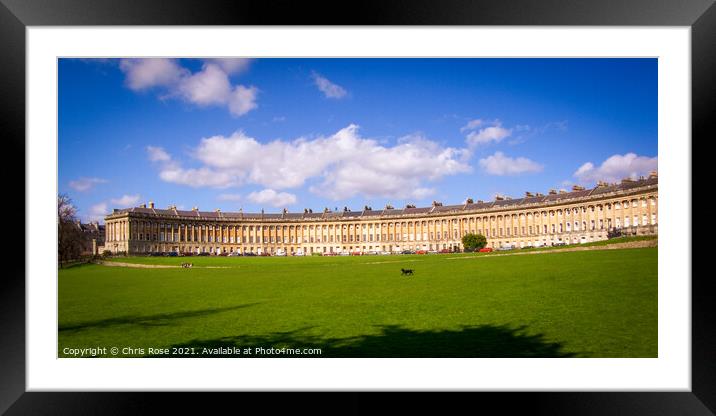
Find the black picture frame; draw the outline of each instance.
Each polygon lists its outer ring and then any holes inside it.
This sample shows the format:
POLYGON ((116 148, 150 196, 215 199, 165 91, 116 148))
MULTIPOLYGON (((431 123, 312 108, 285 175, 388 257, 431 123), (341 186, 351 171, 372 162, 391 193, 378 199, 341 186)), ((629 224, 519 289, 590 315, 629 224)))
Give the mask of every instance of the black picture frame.
MULTIPOLYGON (((25 39, 27 26, 128 25, 511 25, 622 26, 691 26, 692 92, 692 143, 710 141, 709 118, 716 114, 716 9, 712 0, 656 2, 646 0, 598 1, 540 0, 484 1, 455 0, 371 1, 331 3, 282 0, 247 1, 191 0, 154 1, 75 0, 0 0, 0 123, 6 153, 25 171, 25 160, 14 155, 25 154, 25 39)), ((176 393, 42 393, 25 391, 25 262, 9 261, 0 280, 0 314, 2 326, 0 341, 0 411, 9 414, 111 414, 165 412, 168 402, 180 406, 182 410, 207 412, 226 403, 248 409, 249 404, 259 404, 265 412, 309 406, 314 410, 347 413, 373 410, 386 395, 344 392, 330 395, 331 404, 313 394, 291 394, 286 400, 275 400, 262 394, 240 397, 214 394, 210 397, 176 393)), ((597 392, 531 393, 523 392, 483 393, 436 398, 430 394, 409 394, 379 405, 382 410, 406 412, 410 409, 439 406, 441 413, 456 411, 466 405, 475 410, 497 405, 501 412, 518 410, 544 414, 661 414, 704 415, 716 413, 716 348, 714 302, 716 298, 708 273, 693 273, 691 277, 692 297, 692 388, 690 392, 597 392)), ((25 212, 25 182, 7 180, 10 211, 5 223, 14 237, 22 235, 25 247, 25 224, 12 217, 25 212)))

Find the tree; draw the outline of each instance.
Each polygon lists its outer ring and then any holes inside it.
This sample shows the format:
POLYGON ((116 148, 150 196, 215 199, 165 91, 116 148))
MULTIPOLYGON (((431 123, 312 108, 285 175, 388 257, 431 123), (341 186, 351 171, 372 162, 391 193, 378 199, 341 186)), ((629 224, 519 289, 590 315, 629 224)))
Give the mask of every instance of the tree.
POLYGON ((464 235, 462 239, 463 246, 465 250, 470 252, 484 248, 487 244, 487 240, 485 236, 481 234, 467 233, 469 234, 464 235))
POLYGON ((57 200, 58 215, 57 219, 58 229, 58 255, 60 263, 79 258, 81 253, 84 241, 84 236, 77 224, 76 214, 77 210, 73 205, 71 199, 65 194, 59 194, 57 200))

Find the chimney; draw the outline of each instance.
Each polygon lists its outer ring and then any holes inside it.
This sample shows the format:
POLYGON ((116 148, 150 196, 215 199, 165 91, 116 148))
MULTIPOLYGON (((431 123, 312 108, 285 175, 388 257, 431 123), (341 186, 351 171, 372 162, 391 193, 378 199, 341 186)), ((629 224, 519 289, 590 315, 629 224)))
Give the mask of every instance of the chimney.
POLYGON ((154 209, 154 202, 152 201, 149 202, 149 207, 153 209, 154 209))
POLYGON ((554 189, 550 189, 549 191, 549 195, 553 195, 557 194, 557 191, 554 189))
POLYGON ((192 209, 192 211, 198 211, 198 207, 194 206, 192 209))
POLYGON ((560 189, 559 192, 559 194, 564 194, 568 192, 564 189, 560 189))
POLYGON ((496 201, 499 201, 504 200, 504 197, 500 195, 496 195, 495 198, 496 201))
POLYGON ((146 204, 142 204, 141 203, 140 208, 146 208, 146 204))
POLYGON ((544 194, 538 192, 538 193, 535 194, 536 197, 544 197, 544 194))
POLYGON ((525 193, 525 197, 532 197, 534 196, 531 192, 527 191, 525 193))
POLYGON ((626 178, 625 178, 621 180, 621 184, 633 183, 634 181, 634 180, 628 177, 626 178))
POLYGON ((586 189, 582 186, 577 185, 573 185, 572 187, 572 191, 582 191, 586 189))
POLYGON ((652 171, 650 172, 649 173, 649 179, 653 179, 658 178, 658 172, 656 171, 652 171))
POLYGON ((597 187, 604 187, 608 186, 607 182, 601 181, 601 180, 597 182, 597 187))

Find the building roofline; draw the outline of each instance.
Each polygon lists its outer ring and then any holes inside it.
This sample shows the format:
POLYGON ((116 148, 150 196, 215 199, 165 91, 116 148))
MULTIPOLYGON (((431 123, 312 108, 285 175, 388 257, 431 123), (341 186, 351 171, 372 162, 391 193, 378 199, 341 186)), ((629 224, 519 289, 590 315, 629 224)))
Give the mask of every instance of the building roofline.
POLYGON ((277 213, 257 213, 208 211, 191 210, 191 216, 183 215, 173 206, 166 210, 150 208, 144 206, 121 209, 114 209, 112 214, 106 216, 104 220, 133 215, 172 219, 214 220, 224 222, 240 220, 247 222, 323 221, 343 221, 365 219, 406 218, 448 216, 466 213, 487 213, 529 208, 546 208, 576 201, 595 201, 619 195, 629 195, 658 187, 658 176, 652 175, 648 178, 641 178, 637 180, 625 180, 618 184, 607 184, 601 183, 590 189, 575 187, 575 191, 546 194, 538 194, 522 198, 497 200, 467 204, 410 208, 416 212, 406 212, 406 209, 396 209, 373 211, 367 216, 364 210, 348 211, 351 215, 344 215, 344 211, 335 211, 292 213, 285 211, 277 213))

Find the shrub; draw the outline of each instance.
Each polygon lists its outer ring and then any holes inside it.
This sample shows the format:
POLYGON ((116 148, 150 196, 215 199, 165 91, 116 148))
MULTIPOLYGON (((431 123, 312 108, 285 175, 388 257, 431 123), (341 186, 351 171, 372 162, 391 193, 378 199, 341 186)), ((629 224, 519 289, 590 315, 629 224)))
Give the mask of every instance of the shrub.
POLYGON ((622 230, 618 228, 612 228, 612 229, 608 231, 607 238, 610 239, 615 238, 622 237, 622 230))
POLYGON ((481 234, 467 233, 462 239, 463 246, 466 251, 469 250, 473 251, 481 249, 487 245, 487 240, 485 236, 481 234))

